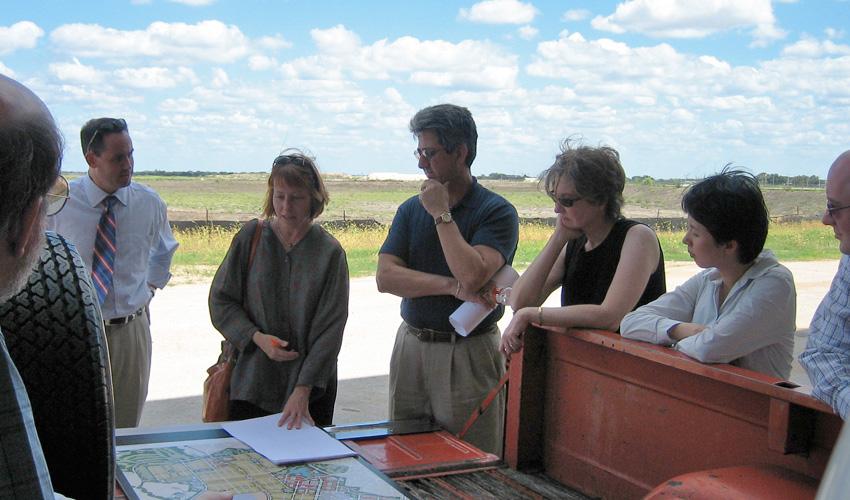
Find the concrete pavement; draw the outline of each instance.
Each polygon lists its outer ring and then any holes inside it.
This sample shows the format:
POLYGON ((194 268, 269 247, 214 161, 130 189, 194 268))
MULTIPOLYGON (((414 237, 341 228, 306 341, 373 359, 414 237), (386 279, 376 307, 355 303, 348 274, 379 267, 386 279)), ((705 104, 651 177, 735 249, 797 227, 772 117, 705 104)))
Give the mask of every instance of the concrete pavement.
MULTIPOLYGON (((200 422, 201 392, 206 368, 215 361, 220 349, 221 336, 210 323, 207 305, 209 282, 201 284, 174 285, 158 292, 151 305, 153 348, 153 363, 149 393, 142 417, 141 426, 146 427, 200 422)), ((387 416, 388 366, 396 330, 400 322, 399 310, 400 298, 391 295, 378 293, 374 277, 351 280, 350 313, 338 364, 340 381, 335 416, 335 424, 384 420, 387 416)), ((798 293, 796 353, 805 346, 808 324, 818 304, 828 289, 838 265, 837 261, 786 263, 794 274, 798 293)), ((699 270, 693 263, 666 263, 668 289, 672 289, 699 270)), ((798 383, 808 384, 805 374, 796 363, 791 379, 798 383)), ((559 291, 547 300, 547 305, 559 306, 559 291)), ((499 324, 504 329, 510 319, 509 311, 499 324)))

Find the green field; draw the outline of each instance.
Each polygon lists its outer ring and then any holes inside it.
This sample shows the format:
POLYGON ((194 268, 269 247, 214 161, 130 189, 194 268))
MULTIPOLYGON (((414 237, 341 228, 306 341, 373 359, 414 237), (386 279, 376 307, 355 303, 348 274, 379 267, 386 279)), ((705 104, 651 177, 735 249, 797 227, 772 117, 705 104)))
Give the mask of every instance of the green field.
MULTIPOLYGON (((317 222, 346 219, 373 219, 385 224, 383 228, 330 230, 347 251, 351 277, 373 276, 377 263, 377 251, 386 236, 387 227, 399 203, 418 192, 419 181, 372 181, 340 175, 327 175, 326 182, 331 198, 331 203, 317 222)), ((156 189, 169 206, 169 217, 173 220, 249 220, 259 213, 266 190, 267 174, 230 174, 197 177, 148 176, 138 174, 135 179, 156 189)), ((825 199, 823 191, 815 189, 765 189, 765 198, 773 220, 766 247, 772 249, 781 260, 830 260, 838 257, 837 243, 830 228, 822 225, 817 219, 822 212, 825 199), (791 218, 798 222, 782 222, 791 218)), ((213 275, 230 244, 234 231, 205 227, 175 233, 181 245, 174 259, 174 272, 179 282, 204 280, 213 275)), ((628 184, 625 191, 625 215, 635 218, 682 217, 679 205, 683 187, 628 184)), ((554 216, 552 203, 534 182, 504 181, 481 181, 484 185, 507 198, 524 218, 546 218, 554 216)), ((521 225, 520 242, 514 262, 516 268, 525 268, 541 250, 552 231, 551 227, 542 224, 526 223, 521 225)), ((682 231, 658 231, 666 261, 686 261, 690 259, 682 242, 682 231)))
MULTIPOLYGON (((201 228, 185 231, 176 231, 175 235, 181 244, 175 257, 173 272, 181 282, 203 280, 212 276, 228 248, 235 231, 216 228, 201 228)), ((771 227, 766 247, 774 251, 780 260, 829 260, 838 258, 837 243, 830 228, 813 221, 799 223, 775 224, 771 227)), ((386 227, 378 229, 361 229, 330 230, 346 249, 351 277, 373 276, 377 265, 377 252, 387 233, 386 227)), ((522 224, 520 230, 520 240, 513 266, 524 270, 542 249, 553 228, 539 224, 522 224)), ((685 245, 681 241, 684 235, 683 231, 659 231, 658 235, 666 261, 690 261, 685 245)))
MULTIPOLYGON (((266 190, 267 174, 230 174, 194 177, 150 176, 138 175, 133 178, 157 190, 169 206, 169 215, 172 220, 247 220, 259 213, 266 190)), ((320 220, 359 219, 374 219, 383 223, 390 222, 397 206, 403 201, 419 191, 419 181, 371 181, 358 177, 329 174, 325 178, 331 200, 320 220)), ((679 204, 684 187, 673 186, 630 184, 625 187, 625 215, 640 218, 682 216, 679 204)), ((517 208, 520 218, 553 217, 551 200, 539 190, 536 182, 504 181, 482 181, 483 185, 504 196, 517 208)), ((822 213, 825 199, 822 189, 765 189, 765 198, 772 217, 799 215, 811 217, 822 213)))

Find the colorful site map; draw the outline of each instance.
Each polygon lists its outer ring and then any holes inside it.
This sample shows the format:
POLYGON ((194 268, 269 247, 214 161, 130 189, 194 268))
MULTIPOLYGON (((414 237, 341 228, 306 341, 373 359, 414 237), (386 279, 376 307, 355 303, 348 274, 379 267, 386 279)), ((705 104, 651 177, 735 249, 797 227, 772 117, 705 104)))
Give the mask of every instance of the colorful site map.
POLYGON ((214 439, 118 446, 116 450, 119 480, 128 498, 149 499, 203 499, 208 492, 224 492, 239 494, 238 498, 275 499, 344 499, 377 500, 406 498, 381 476, 354 457, 302 464, 278 466, 269 461, 238 440, 231 438, 214 439))

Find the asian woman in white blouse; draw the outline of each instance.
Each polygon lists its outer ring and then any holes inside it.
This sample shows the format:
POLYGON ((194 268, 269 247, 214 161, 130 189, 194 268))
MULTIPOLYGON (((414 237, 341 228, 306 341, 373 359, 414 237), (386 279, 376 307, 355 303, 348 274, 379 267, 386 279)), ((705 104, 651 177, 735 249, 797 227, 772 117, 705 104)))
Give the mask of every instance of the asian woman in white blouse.
POLYGON ((796 293, 792 273, 768 250, 763 250, 769 223, 768 213, 757 181, 750 173, 728 168, 692 186, 683 196, 682 208, 688 215, 688 228, 683 240, 696 264, 704 270, 670 292, 626 315, 619 329, 623 337, 669 346, 704 363, 728 363, 784 379, 790 375, 793 353, 796 310, 796 293))

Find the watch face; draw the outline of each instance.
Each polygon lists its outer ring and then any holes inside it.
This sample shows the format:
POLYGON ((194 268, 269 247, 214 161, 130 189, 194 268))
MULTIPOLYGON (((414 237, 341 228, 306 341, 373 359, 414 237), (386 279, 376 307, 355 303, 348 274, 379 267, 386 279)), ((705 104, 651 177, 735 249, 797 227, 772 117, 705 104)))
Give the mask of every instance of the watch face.
POLYGON ((450 212, 444 212, 434 221, 438 224, 443 223, 448 223, 452 222, 452 216, 450 212))

